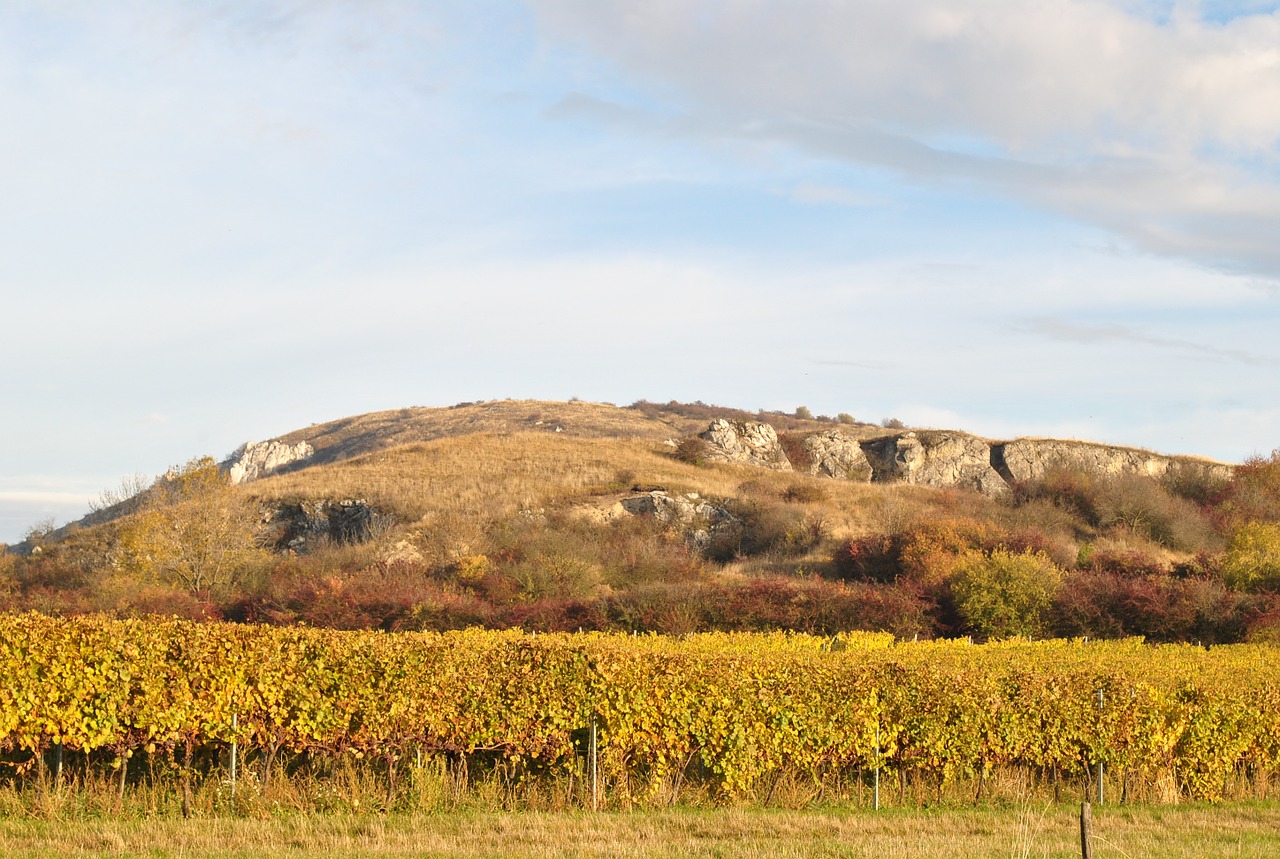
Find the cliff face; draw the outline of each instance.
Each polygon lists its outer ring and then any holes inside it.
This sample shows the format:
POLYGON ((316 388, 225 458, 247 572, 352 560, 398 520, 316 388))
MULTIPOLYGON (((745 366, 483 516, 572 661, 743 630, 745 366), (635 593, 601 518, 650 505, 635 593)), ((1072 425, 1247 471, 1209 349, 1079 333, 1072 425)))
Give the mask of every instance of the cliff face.
POLYGON ((992 446, 993 461, 1005 479, 1013 483, 1041 479, 1054 468, 1076 469, 1104 475, 1136 474, 1161 479, 1173 470, 1199 471, 1206 476, 1225 480, 1230 478, 1233 470, 1229 465, 1202 460, 1166 456, 1146 451, 1073 441, 1021 439, 992 446))
POLYGON ((991 465, 991 449, 988 443, 974 436, 952 431, 933 431, 920 433, 913 432, 869 441, 863 444, 873 468, 873 479, 877 482, 899 482, 940 487, 957 487, 992 495, 1002 494, 1008 490, 1008 484, 991 465))
POLYGON ((244 445, 221 465, 228 472, 231 484, 246 482, 262 477, 288 465, 308 459, 313 455, 314 451, 311 445, 304 441, 292 445, 276 440, 262 442, 251 442, 244 445))
MULTIPOLYGON (((992 497, 1004 494, 1016 483, 1041 479, 1050 471, 1063 468, 1105 475, 1134 474, 1160 479, 1174 471, 1223 480, 1231 478, 1232 465, 1080 441, 1020 439, 1008 442, 992 442, 958 431, 921 431, 900 433, 861 440, 848 437, 837 429, 805 436, 800 443, 809 462, 804 470, 811 475, 862 482, 899 483, 973 490, 992 497)), ((761 465, 783 470, 792 468, 772 427, 756 422, 715 421, 700 437, 707 443, 711 460, 761 465)))

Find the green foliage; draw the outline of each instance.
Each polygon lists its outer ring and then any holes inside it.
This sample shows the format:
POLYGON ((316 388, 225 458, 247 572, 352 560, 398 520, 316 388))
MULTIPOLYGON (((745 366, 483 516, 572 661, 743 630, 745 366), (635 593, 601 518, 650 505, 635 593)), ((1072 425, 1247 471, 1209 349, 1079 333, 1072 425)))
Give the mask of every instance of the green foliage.
POLYGON ((840 412, 836 418, 837 422, 844 424, 851 425, 856 423, 855 418, 850 414, 846 412, 840 412))
POLYGON ((1015 553, 1002 549, 997 549, 988 554, 972 553, 960 562, 955 572, 952 587, 957 611, 970 628, 982 636, 996 638, 1033 635, 1043 632, 1045 617, 1061 584, 1061 572, 1046 555, 1033 552, 1015 553))
POLYGON ((813 420, 814 418, 813 414, 810 409, 806 406, 801 405, 796 408, 794 414, 794 418, 805 420, 813 420))
POLYGON ((1222 571, 1225 580, 1232 587, 1245 590, 1280 590, 1280 524, 1265 522, 1247 522, 1236 529, 1231 539, 1223 560, 1222 571))

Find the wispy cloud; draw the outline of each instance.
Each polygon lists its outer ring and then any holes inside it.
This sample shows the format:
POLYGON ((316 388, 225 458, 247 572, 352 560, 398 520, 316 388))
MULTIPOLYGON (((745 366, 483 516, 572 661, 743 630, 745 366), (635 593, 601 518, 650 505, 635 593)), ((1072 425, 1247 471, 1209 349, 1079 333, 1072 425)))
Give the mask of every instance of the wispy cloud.
POLYGON ((710 0, 641 6, 622 0, 531 0, 548 30, 585 42, 690 115, 689 127, 715 127, 714 133, 789 145, 852 163, 886 168, 917 181, 976 187, 1102 227, 1145 250, 1227 269, 1280 278, 1280 77, 1280 12, 1252 3, 1247 14, 1224 15, 1216 6, 1197 17, 1189 6, 1064 0, 1039 5, 1013 0, 958 5, 947 0, 815 2, 785 8, 769 1, 726 5, 710 0))
POLYGON ((1233 361, 1254 366, 1261 366, 1267 363, 1261 356, 1242 350, 1220 348, 1188 340, 1149 334, 1126 326, 1116 324, 1096 325, 1081 324, 1053 317, 1036 317, 1017 321, 1009 327, 1017 333, 1070 343, 1093 344, 1108 342, 1129 343, 1156 347, 1180 352, 1189 357, 1233 361))

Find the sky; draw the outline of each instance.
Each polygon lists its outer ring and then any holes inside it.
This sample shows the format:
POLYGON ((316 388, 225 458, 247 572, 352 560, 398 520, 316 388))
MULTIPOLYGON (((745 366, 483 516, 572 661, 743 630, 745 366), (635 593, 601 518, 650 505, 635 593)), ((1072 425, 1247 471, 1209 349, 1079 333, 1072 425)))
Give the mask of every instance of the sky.
POLYGON ((5 1, 0 18, 0 542, 16 542, 36 523, 73 521, 120 481, 313 424, 368 411, 489 399, 679 400, 902 421, 1002 438, 1026 435, 1082 438, 1237 461, 1280 444, 1280 2, 1146 2, 1138 0, 290 0, 5 1))

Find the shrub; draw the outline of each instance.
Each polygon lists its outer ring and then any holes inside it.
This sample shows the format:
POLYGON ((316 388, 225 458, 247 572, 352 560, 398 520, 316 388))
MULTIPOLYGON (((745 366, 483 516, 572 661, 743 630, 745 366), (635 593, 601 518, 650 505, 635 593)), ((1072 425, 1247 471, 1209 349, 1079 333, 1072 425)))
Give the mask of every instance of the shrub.
POLYGON ((1280 448, 1272 451, 1269 457, 1251 456, 1237 467, 1219 505, 1220 512, 1231 521, 1261 520, 1280 523, 1280 448))
POLYGON ((1099 526, 1106 528, 1118 528, 1169 548, 1190 551, 1220 547, 1220 542, 1212 524, 1195 503, 1170 493, 1160 482, 1141 475, 1121 475, 1098 481, 1095 485, 1095 506, 1099 526))
POLYGON ((901 554, 902 575, 916 584, 928 587, 935 586, 951 579, 959 563, 975 552, 982 553, 1003 545, 1004 534, 983 523, 965 519, 944 519, 924 523, 904 533, 901 554))
POLYGON ((952 592, 957 612, 970 629, 987 638, 1038 634, 1043 632, 1045 616, 1061 584, 1061 572, 1046 556, 1036 553, 1017 554, 998 548, 989 554, 972 553, 958 565, 952 585, 952 592))
POLYGON ((902 429, 906 427, 905 423, 898 419, 893 417, 887 417, 881 420, 881 425, 883 428, 894 429, 902 429))
POLYGON ((850 414, 846 412, 840 412, 836 418, 837 422, 848 425, 852 425, 856 423, 855 418, 850 414))
POLYGON ((706 549, 706 556, 721 563, 739 557, 770 554, 782 557, 794 557, 815 548, 826 535, 825 521, 820 517, 809 516, 803 510, 757 499, 746 500, 734 499, 725 504, 728 511, 738 522, 738 527, 721 529, 712 533, 711 540, 706 549))
POLYGON ((806 406, 801 405, 796 408, 794 414, 795 418, 803 420, 813 420, 814 417, 810 409, 806 406))
POLYGON ((673 454, 675 458, 681 461, 698 466, 705 465, 708 457, 709 447, 706 441, 695 436, 690 436, 679 440, 673 454))
POLYGON ((827 491, 819 484, 812 482, 802 482, 789 485, 784 491, 782 495, 783 500, 792 503, 819 503, 825 501, 828 496, 827 491))
POLYGON ((787 432, 779 434, 779 443, 787 459, 796 471, 804 472, 811 468, 814 462, 810 453, 802 441, 810 434, 804 433, 795 433, 787 432))
POLYGON ((875 534, 842 543, 832 556, 832 568, 837 578, 846 581, 889 583, 896 580, 901 572, 901 561, 902 541, 886 534, 875 534))
POLYGON ((1280 525, 1268 522, 1248 522, 1236 528, 1223 559, 1222 572, 1224 580, 1233 588, 1245 590, 1280 590, 1280 525))

